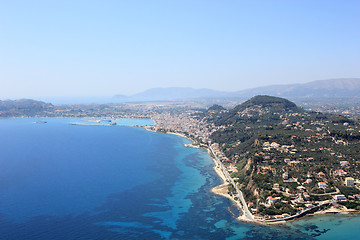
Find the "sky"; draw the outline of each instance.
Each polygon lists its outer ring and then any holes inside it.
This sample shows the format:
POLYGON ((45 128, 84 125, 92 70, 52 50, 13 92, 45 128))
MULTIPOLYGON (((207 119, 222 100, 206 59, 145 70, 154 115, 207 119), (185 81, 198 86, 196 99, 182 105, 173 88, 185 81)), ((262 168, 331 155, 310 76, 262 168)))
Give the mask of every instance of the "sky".
POLYGON ((109 96, 120 94, 130 95, 155 87, 182 87, 205 88, 226 91, 233 91, 275 84, 303 83, 315 80, 355 77, 360 77, 360 1, 342 0, 253 0, 249 1, 233 0, 101 0, 95 1, 69 0, 31 0, 0 0, 0 99, 30 97, 109 96))

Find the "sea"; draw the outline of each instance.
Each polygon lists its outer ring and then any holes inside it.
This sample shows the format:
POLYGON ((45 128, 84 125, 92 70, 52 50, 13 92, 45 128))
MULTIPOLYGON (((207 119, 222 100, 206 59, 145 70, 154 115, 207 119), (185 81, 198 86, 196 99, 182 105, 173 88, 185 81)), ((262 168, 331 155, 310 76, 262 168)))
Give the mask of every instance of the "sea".
POLYGON ((102 126, 105 124, 75 125, 69 124, 85 122, 81 119, 61 118, 17 118, 13 119, 0 119, 0 240, 32 240, 113 239, 257 239, 360 239, 359 216, 326 215, 306 217, 280 226, 264 226, 239 222, 235 218, 240 212, 228 199, 211 193, 210 189, 222 183, 213 168, 213 163, 206 150, 183 147, 190 140, 175 135, 151 132, 135 126, 153 125, 152 120, 136 119, 123 119, 117 122, 117 126, 102 126))

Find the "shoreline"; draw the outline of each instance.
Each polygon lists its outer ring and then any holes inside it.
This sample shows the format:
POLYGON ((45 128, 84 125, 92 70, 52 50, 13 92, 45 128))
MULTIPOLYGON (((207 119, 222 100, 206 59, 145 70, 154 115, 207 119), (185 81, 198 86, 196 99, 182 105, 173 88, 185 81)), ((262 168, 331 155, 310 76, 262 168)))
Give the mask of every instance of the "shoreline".
POLYGON ((243 213, 243 207, 240 202, 235 200, 228 192, 228 188, 229 184, 226 180, 227 180, 225 175, 224 174, 219 168, 216 161, 209 148, 207 148, 208 153, 214 164, 213 170, 214 168, 214 170, 221 179, 223 182, 222 184, 212 188, 210 191, 214 194, 222 196, 230 200, 238 209, 242 211, 241 215, 235 218, 237 220, 241 222, 256 223, 262 223, 261 222, 247 218, 243 213))
POLYGON ((316 212, 312 214, 308 214, 309 216, 324 215, 328 215, 332 214, 333 215, 338 214, 351 216, 351 215, 360 213, 360 211, 359 210, 351 209, 347 209, 347 208, 343 206, 341 209, 337 208, 336 208, 332 206, 332 207, 329 208, 321 211, 316 212))
MULTIPOLYGON (((297 221, 306 217, 325 215, 334 215, 347 216, 351 217, 355 214, 360 214, 360 210, 350 209, 345 208, 347 207, 336 208, 332 206, 322 210, 318 210, 312 213, 306 213, 302 215, 289 219, 282 220, 282 219, 271 221, 259 218, 253 219, 255 218, 249 219, 244 213, 243 208, 245 204, 246 209, 247 207, 245 198, 240 201, 234 199, 235 196, 230 195, 228 192, 228 187, 230 184, 228 178, 224 174, 219 165, 218 161, 212 152, 211 147, 203 144, 195 145, 194 144, 198 144, 197 140, 183 133, 169 131, 163 132, 159 132, 154 129, 157 123, 153 118, 147 118, 153 121, 153 125, 146 125, 142 126, 138 125, 112 125, 108 124, 76 123, 68 123, 72 125, 89 126, 100 126, 119 127, 123 126, 132 127, 142 128, 147 131, 159 133, 165 133, 175 135, 190 140, 192 144, 184 144, 184 147, 199 148, 207 150, 209 156, 213 162, 214 165, 213 168, 217 175, 219 176, 223 183, 210 189, 210 192, 217 195, 222 196, 230 200, 237 208, 241 210, 242 214, 234 219, 241 222, 245 222, 254 224, 267 225, 280 225, 297 221)), ((71 117, 46 117, 49 118, 64 118, 71 119, 71 117)), ((27 117, 29 118, 40 119, 44 117, 27 117)), ((12 117, 15 118, 20 118, 18 117, 12 117)))
MULTIPOLYGON (((244 214, 234 218, 238 221, 246 223, 257 224, 267 226, 271 226, 282 225, 299 220, 303 218, 308 217, 322 215, 339 214, 343 216, 353 216, 353 214, 359 214, 360 211, 352 209, 344 209, 342 210, 331 207, 331 208, 320 211, 313 213, 305 214, 301 216, 288 220, 268 221, 252 219, 247 218, 244 214)), ((223 183, 217 186, 213 187, 210 191, 212 193, 226 198, 232 202, 238 209, 242 211, 243 207, 240 202, 235 200, 228 192, 228 188, 229 184, 226 180, 224 173, 218 168, 216 160, 213 156, 209 147, 199 146, 194 146, 197 148, 201 148, 207 150, 209 156, 213 162, 214 166, 213 168, 216 173, 222 181, 223 183)), ((175 135, 188 139, 193 143, 184 147, 193 147, 192 144, 194 144, 194 139, 181 133, 168 131, 163 133, 175 135)), ((158 131, 151 130, 144 127, 143 128, 154 133, 158 131)))
MULTIPOLYGON (((228 187, 230 183, 228 182, 226 177, 219 167, 217 162, 209 146, 199 145, 194 145, 196 141, 192 138, 182 133, 169 131, 165 132, 159 132, 153 129, 156 124, 155 120, 151 119, 154 123, 154 125, 139 126, 135 125, 115 125, 85 124, 69 123, 75 125, 80 125, 103 126, 125 126, 142 128, 147 131, 158 133, 162 133, 175 135, 189 140, 193 143, 189 144, 183 144, 184 147, 187 147, 207 150, 209 156, 213 162, 214 165, 213 168, 216 173, 222 181, 223 183, 210 189, 211 193, 224 197, 231 201, 242 213, 240 216, 236 217, 234 216, 237 221, 247 223, 263 225, 267 226, 276 225, 283 225, 307 217, 323 215, 335 215, 339 214, 343 216, 353 216, 360 213, 360 211, 353 209, 338 209, 333 207, 323 210, 314 212, 314 213, 305 214, 301 216, 286 220, 280 220, 271 221, 256 219, 251 219, 245 216, 243 212, 243 205, 239 200, 235 200, 233 196, 228 193, 228 187)), ((244 200, 245 204, 246 202, 245 198, 244 200)))
MULTIPOLYGON (((214 157, 209 147, 207 146, 195 146, 193 145, 195 141, 195 140, 188 136, 182 133, 168 131, 164 133, 166 134, 170 134, 179 136, 187 139, 193 142, 191 143, 193 144, 184 144, 184 147, 199 148, 207 150, 208 154, 212 161, 214 165, 213 168, 222 181, 223 183, 217 186, 213 187, 210 191, 211 193, 222 196, 226 198, 232 202, 242 213, 240 216, 234 218, 237 220, 241 222, 253 223, 258 224, 268 225, 269 223, 259 221, 251 219, 245 216, 242 204, 241 205, 240 201, 236 201, 228 192, 228 188, 229 184, 226 177, 222 171, 220 170, 215 158, 214 157)), ((148 129, 144 127, 143 128, 149 131, 156 132, 156 131, 148 129)), ((245 202, 246 204, 246 199, 245 202)))

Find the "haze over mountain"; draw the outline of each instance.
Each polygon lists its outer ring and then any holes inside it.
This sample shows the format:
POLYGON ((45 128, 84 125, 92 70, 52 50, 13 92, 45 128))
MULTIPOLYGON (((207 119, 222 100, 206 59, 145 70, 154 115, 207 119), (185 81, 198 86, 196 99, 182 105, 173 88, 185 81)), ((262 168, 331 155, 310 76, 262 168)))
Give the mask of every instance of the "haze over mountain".
POLYGON ((261 94, 284 97, 293 99, 298 98, 347 98, 360 97, 360 78, 344 78, 342 79, 318 80, 303 84, 276 85, 262 87, 239 91, 237 93, 238 96, 241 96, 246 98, 261 94))
POLYGON ((187 87, 154 88, 129 96, 124 95, 106 96, 101 97, 97 96, 91 97, 61 97, 39 98, 34 98, 34 99, 55 104, 79 104, 129 102, 150 101, 167 101, 190 100, 224 100, 228 99, 233 100, 239 100, 244 101, 256 95, 266 95, 287 98, 292 100, 331 99, 360 99, 360 78, 344 78, 340 79, 320 80, 301 84, 272 85, 244 90, 228 92, 204 88, 198 89, 187 87))
POLYGON ((153 88, 131 96, 118 95, 114 98, 129 101, 144 101, 167 100, 194 99, 202 99, 206 98, 210 99, 221 98, 230 98, 247 99, 257 95, 268 95, 288 98, 292 99, 305 98, 303 99, 314 98, 356 98, 360 97, 360 78, 345 78, 341 79, 319 80, 303 84, 273 85, 238 91, 230 92, 218 91, 204 88, 202 89, 186 88, 182 87, 160 88, 153 88))
POLYGON ((200 89, 196 89, 188 87, 170 87, 168 88, 153 88, 137 94, 131 96, 117 95, 116 94, 115 98, 141 101, 156 100, 175 100, 186 99, 207 98, 223 98, 228 96, 230 94, 227 92, 218 91, 204 88, 200 89))

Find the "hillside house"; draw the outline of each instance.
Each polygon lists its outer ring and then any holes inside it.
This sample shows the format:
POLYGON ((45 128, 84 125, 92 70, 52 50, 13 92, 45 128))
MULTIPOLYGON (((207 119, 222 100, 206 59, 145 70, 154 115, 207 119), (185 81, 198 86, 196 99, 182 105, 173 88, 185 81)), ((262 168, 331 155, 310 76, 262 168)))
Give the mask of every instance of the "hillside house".
POLYGON ((307 179, 304 183, 308 184, 312 183, 312 179, 307 179))
POLYGON ((287 180, 288 178, 289 177, 287 172, 285 172, 285 174, 284 172, 282 176, 284 180, 287 180))
POLYGON ((343 169, 337 169, 339 170, 335 170, 334 175, 337 176, 343 176, 347 174, 343 169))
POLYGON ((332 198, 337 201, 342 200, 346 200, 345 196, 343 195, 336 195, 332 198))
POLYGON ((277 198, 272 198, 274 197, 270 196, 267 198, 267 204, 271 205, 276 203, 278 200, 277 198))
POLYGON ((348 186, 353 186, 354 184, 354 178, 350 177, 346 177, 345 180, 345 185, 348 186))
POLYGON ((273 189, 276 190, 280 190, 280 187, 278 183, 276 183, 273 185, 273 189))
POLYGON ((319 188, 322 189, 326 189, 327 188, 327 184, 324 182, 319 182, 318 185, 319 188))
POLYGON ((342 168, 346 168, 348 165, 349 164, 348 161, 340 161, 340 164, 342 168))

